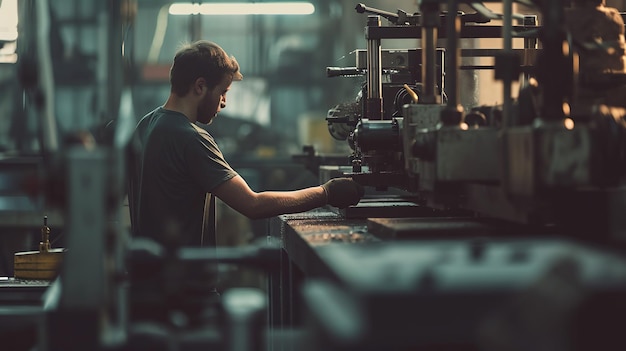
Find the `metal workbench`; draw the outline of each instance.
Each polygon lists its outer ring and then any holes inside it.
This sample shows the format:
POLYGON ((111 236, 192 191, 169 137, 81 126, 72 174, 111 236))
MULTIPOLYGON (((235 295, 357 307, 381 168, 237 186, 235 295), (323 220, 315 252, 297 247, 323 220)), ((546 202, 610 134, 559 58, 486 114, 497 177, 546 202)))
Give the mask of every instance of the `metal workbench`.
POLYGON ((319 208, 305 213, 284 215, 272 218, 269 224, 269 234, 272 239, 279 240, 283 248, 280 265, 280 271, 270 275, 269 294, 270 298, 269 325, 275 329, 292 329, 301 325, 300 307, 302 303, 300 299, 299 288, 306 277, 333 277, 333 272, 320 257, 319 252, 326 246, 332 245, 355 244, 380 241, 367 231, 367 219, 358 219, 346 220, 338 213, 328 209, 319 208))
POLYGON ((305 213, 279 216, 270 220, 270 237, 282 243, 281 269, 270 277, 270 325, 274 330, 303 328, 315 332, 315 349, 360 350, 421 348, 425 349, 467 350, 497 342, 509 344, 520 342, 531 333, 540 333, 531 337, 538 348, 542 342, 573 342, 582 349, 598 343, 614 342, 620 337, 610 326, 626 322, 626 261, 623 255, 565 238, 503 226, 499 223, 467 218, 361 218, 347 219, 331 209, 319 209, 305 213), (550 320, 550 325, 536 325, 541 320, 550 320), (577 328, 584 328, 585 334, 576 333, 577 328), (516 320, 527 312, 526 320, 516 320), (498 335, 504 335, 502 340, 493 339, 498 335))

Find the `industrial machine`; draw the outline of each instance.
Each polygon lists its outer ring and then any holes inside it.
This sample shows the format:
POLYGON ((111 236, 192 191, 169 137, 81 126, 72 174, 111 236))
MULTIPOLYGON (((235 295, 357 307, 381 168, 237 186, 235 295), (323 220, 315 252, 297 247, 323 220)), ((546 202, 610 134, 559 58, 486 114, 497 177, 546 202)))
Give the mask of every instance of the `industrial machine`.
MULTIPOLYGON (((318 349, 340 350, 526 350, 530 349, 589 350, 623 344, 614 326, 622 314, 608 316, 607 310, 622 311, 626 276, 620 273, 603 280, 611 286, 601 287, 584 279, 601 277, 623 262, 625 192, 624 187, 624 112, 619 87, 624 86, 624 66, 612 66, 611 61, 624 59, 624 40, 603 40, 597 30, 595 43, 585 43, 575 36, 575 14, 559 1, 520 1, 543 17, 540 25, 535 15, 517 15, 512 12, 513 1, 502 1, 503 14, 495 14, 479 4, 452 0, 445 2, 422 0, 419 14, 393 13, 358 4, 355 11, 369 14, 365 31, 367 50, 355 52, 356 67, 328 67, 328 77, 362 75, 366 78, 355 101, 341 103, 328 111, 328 126, 331 136, 348 142, 352 150, 350 162, 334 168, 336 176, 348 176, 382 193, 354 207, 367 205, 368 211, 346 211, 287 217, 273 223, 291 259, 288 274, 290 284, 302 284, 307 312, 301 319, 287 313, 287 323, 303 323, 315 331, 318 349), (462 106, 459 74, 463 69, 491 68, 503 87, 502 104, 491 106, 462 106), (470 38, 502 38, 501 50, 461 49, 458 41, 470 38), (419 38, 420 49, 381 50, 381 40, 419 38), (493 67, 468 67, 461 64, 460 57, 495 56, 493 67), (404 202, 408 195, 416 205, 409 209, 386 211, 392 201, 404 202), (590 272, 596 249, 600 259, 617 259, 594 273, 590 272), (522 84, 517 99, 512 98, 512 83, 520 79, 522 84), (603 67, 593 73, 585 70, 590 60, 603 67), (524 41, 524 49, 513 49, 513 39, 524 41), (466 14, 458 10, 462 3, 476 12, 466 14), (401 189, 402 195, 384 193, 390 189, 401 189), (445 48, 438 47, 438 39, 445 39, 445 48), (491 25, 490 20, 502 20, 502 25, 491 25)), ((623 34, 623 21, 614 19, 623 34)))
MULTIPOLYGON (((357 12, 371 12, 365 30, 368 51, 356 54, 357 66, 353 69, 329 68, 329 75, 363 73, 367 77, 357 102, 340 104, 328 112, 329 131, 335 138, 348 141, 353 150, 351 171, 342 172, 365 184, 382 189, 389 187, 401 188, 417 195, 425 205, 435 208, 463 208, 482 216, 499 218, 519 223, 558 226, 567 236, 584 236, 588 239, 600 241, 623 239, 625 223, 617 213, 624 204, 623 186, 623 106, 609 105, 606 100, 585 98, 581 91, 590 89, 590 82, 582 79, 578 67, 580 56, 599 54, 617 44, 614 55, 623 55, 623 44, 604 42, 605 48, 597 47, 585 52, 581 48, 582 44, 568 38, 564 6, 556 1, 531 4, 544 15, 543 25, 538 26, 534 15, 512 15, 510 2, 504 2, 504 15, 494 14, 477 5, 475 14, 457 13, 458 1, 447 2, 447 16, 442 14, 442 4, 436 1, 422 1, 419 14, 409 15, 400 11, 396 14, 358 5, 357 12), (458 81, 461 70, 478 68, 460 65, 460 56, 495 56, 494 74, 503 84, 502 104, 493 106, 462 106, 458 81), (502 38, 502 49, 460 49, 458 42, 464 38, 502 38), (419 38, 422 48, 405 50, 381 50, 381 40, 419 38), (524 77, 518 99, 511 98, 512 83, 524 77), (524 38, 524 49, 512 49, 513 38, 524 38), (502 26, 478 25, 491 19, 503 19, 502 26), (446 48, 437 47, 437 39, 445 37, 446 48), (382 27, 380 17, 386 17, 392 24, 382 27)), ((623 84, 623 69, 602 72, 601 79, 614 85, 623 84)))

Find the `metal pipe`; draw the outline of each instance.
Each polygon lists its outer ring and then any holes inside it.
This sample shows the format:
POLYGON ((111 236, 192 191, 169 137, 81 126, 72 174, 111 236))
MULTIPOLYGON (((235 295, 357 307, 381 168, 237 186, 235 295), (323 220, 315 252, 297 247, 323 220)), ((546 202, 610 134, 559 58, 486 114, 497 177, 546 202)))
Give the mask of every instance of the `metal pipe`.
MULTIPOLYGON (((508 58, 510 53, 512 53, 512 0, 503 0, 503 45, 504 53, 508 58)), ((508 74, 503 81, 503 103, 502 126, 504 128, 508 127, 510 124, 512 106, 511 97, 512 86, 511 88, 512 80, 508 74)))
POLYGON ((457 109, 457 106, 460 105, 460 97, 459 79, 458 75, 459 71, 460 51, 458 43, 458 39, 460 31, 460 18, 457 14, 458 6, 457 0, 448 0, 448 14, 446 20, 446 49, 445 72, 447 91, 446 89, 447 99, 447 107, 457 109))
POLYGON ((422 66, 421 72, 422 76, 422 96, 420 96, 420 102, 428 104, 438 103, 440 100, 436 85, 436 63, 438 30, 438 26, 440 21, 439 16, 439 4, 435 1, 423 1, 420 6, 422 14, 421 32, 422 66))
POLYGON ((423 96, 421 100, 426 103, 435 103, 437 94, 436 79, 436 69, 437 27, 422 27, 422 71, 421 69, 422 77, 423 96))
POLYGON ((441 110, 440 121, 443 126, 459 126, 463 122, 464 114, 464 110, 460 102, 460 91, 458 74, 459 70, 460 52, 458 44, 458 38, 460 37, 461 23, 458 14, 458 4, 457 0, 447 0, 448 12, 446 18, 446 48, 447 53, 445 59, 445 67, 446 83, 448 100, 445 109, 441 110))
POLYGON ((41 114, 42 143, 41 148, 44 153, 50 152, 54 152, 58 150, 58 142, 57 129, 55 115, 55 106, 54 83, 52 61, 50 49, 50 26, 49 3, 47 0, 35 1, 36 11, 37 34, 36 39, 38 55, 39 77, 44 100, 43 105, 43 109, 39 111, 41 114))
MULTIPOLYGON (((382 96, 382 78, 381 55, 381 40, 378 38, 373 38, 367 37, 367 112, 369 119, 378 120, 383 119, 382 96)), ((380 16, 368 16, 368 20, 367 24, 368 28, 381 26, 381 20, 380 16)))
POLYGON ((107 49, 108 55, 104 56, 106 61, 106 71, 107 75, 106 82, 106 105, 102 107, 107 119, 111 118, 115 119, 115 114, 119 111, 120 107, 121 93, 124 82, 122 47, 124 34, 122 28, 123 25, 121 16, 119 15, 121 4, 120 0, 107 1, 107 49))
POLYGON ((541 75, 539 83, 543 86, 542 91, 542 102, 540 118, 544 120, 559 121, 564 118, 563 107, 563 103, 566 96, 566 90, 562 85, 562 81, 564 76, 571 73, 571 67, 566 67, 567 63, 565 55, 569 54, 569 48, 567 53, 564 52, 566 42, 563 28, 564 16, 564 11, 560 2, 554 1, 547 1, 542 4, 543 25, 542 48, 542 59, 539 71, 541 75))
MULTIPOLYGON (((528 51, 533 50, 537 48, 537 38, 529 38, 524 38, 524 47, 525 53, 524 60, 524 64, 527 64, 530 60, 527 55, 529 55, 528 51)), ((537 26, 537 15, 524 15, 523 24, 525 26, 537 26)), ((530 77, 530 73, 524 73, 522 79, 521 86, 524 87, 527 85, 530 77)))

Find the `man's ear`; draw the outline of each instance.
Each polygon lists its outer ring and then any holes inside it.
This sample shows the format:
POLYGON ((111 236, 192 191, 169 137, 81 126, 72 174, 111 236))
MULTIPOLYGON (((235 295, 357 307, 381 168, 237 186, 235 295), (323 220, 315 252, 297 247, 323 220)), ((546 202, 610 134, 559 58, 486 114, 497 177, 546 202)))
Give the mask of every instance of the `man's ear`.
POLYGON ((193 91, 198 95, 201 95, 204 91, 204 89, 208 89, 208 87, 204 78, 197 78, 194 83, 193 87, 193 91))

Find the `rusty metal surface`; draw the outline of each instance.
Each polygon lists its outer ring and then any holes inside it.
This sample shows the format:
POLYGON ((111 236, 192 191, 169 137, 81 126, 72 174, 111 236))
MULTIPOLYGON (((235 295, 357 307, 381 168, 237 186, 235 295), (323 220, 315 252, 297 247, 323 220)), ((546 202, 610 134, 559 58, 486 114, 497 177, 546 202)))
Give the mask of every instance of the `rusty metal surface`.
POLYGON ((458 209, 453 209, 443 210, 421 205, 416 197, 412 197, 391 196, 389 197, 375 197, 363 198, 357 205, 335 211, 344 218, 349 219, 384 218, 404 218, 427 217, 446 217, 467 216, 470 212, 466 210, 458 209))
POLYGON ((491 239, 521 236, 528 238, 546 236, 546 232, 533 229, 532 233, 527 227, 492 219, 457 216, 433 216, 398 218, 347 218, 331 209, 319 209, 303 213, 275 217, 270 224, 270 234, 280 240, 291 261, 301 268, 305 274, 323 274, 333 276, 334 274, 320 257, 320 253, 325 247, 341 245, 348 246, 369 246, 395 240, 445 240, 482 238, 491 239))
MULTIPOLYGON (((478 237, 503 237, 522 234, 528 236, 532 236, 524 227, 501 221, 489 219, 484 219, 468 217, 423 217, 419 218, 370 218, 367 222, 368 231, 377 237, 384 239, 438 239, 442 240, 451 239, 458 239, 478 237)), ((532 232, 537 234, 542 232, 532 232)))
POLYGON ((381 217, 388 218, 424 216, 434 216, 435 210, 421 206, 411 199, 391 198, 363 198, 357 205, 349 207, 338 211, 343 217, 351 219, 358 218, 381 217))
POLYGON ((270 235, 280 238, 283 247, 288 254, 291 261, 297 265, 305 274, 318 275, 334 275, 328 269, 325 263, 320 259, 317 250, 322 247, 334 245, 358 245, 377 242, 381 240, 368 232, 366 219, 347 219, 330 209, 323 208, 299 214, 285 215, 273 218, 270 224, 270 235))
MULTIPOLYGON (((353 243, 368 242, 377 240, 374 236, 367 232, 367 224, 365 220, 356 218, 356 219, 345 218, 331 210, 318 210, 296 215, 291 215, 281 216, 289 229, 290 234, 294 234, 311 246, 318 246, 336 243, 353 243)), ((288 236, 282 239, 289 240, 288 236)))

